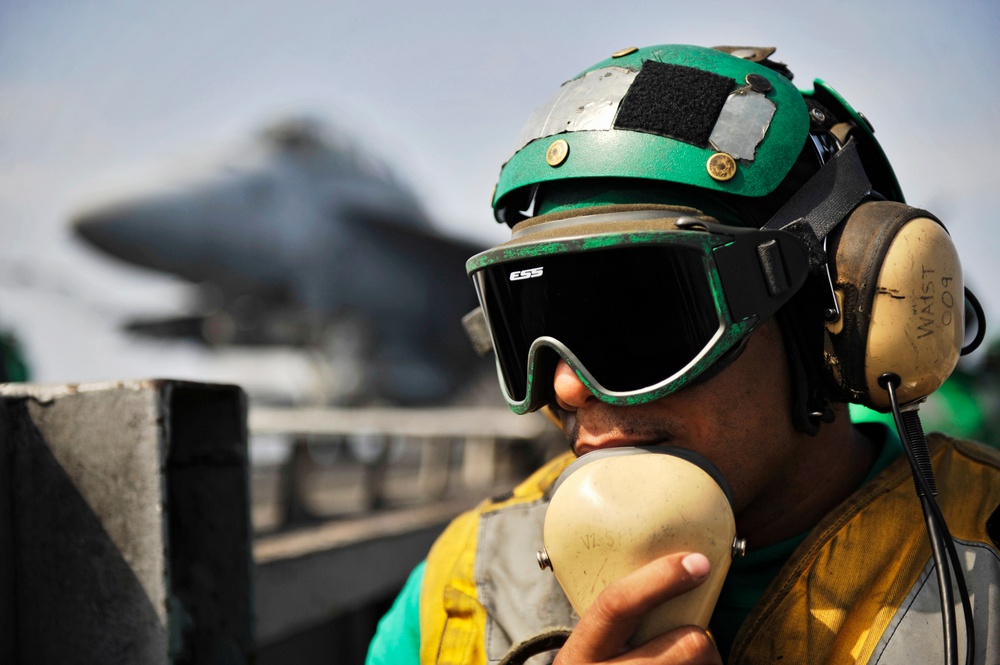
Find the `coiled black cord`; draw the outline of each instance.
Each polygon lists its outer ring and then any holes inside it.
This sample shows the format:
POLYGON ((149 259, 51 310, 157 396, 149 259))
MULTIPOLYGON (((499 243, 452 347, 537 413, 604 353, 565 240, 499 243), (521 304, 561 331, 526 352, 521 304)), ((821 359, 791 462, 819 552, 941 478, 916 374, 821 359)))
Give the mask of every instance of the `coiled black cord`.
POLYGON ((984 340, 986 335, 986 319, 985 312, 979 301, 970 289, 966 286, 965 291, 966 301, 971 305, 976 315, 977 321, 976 335, 970 343, 962 348, 960 354, 964 356, 970 353, 978 348, 984 340))
POLYGON ((934 497, 937 493, 928 445, 916 409, 902 414, 895 391, 901 381, 897 375, 888 373, 879 378, 879 383, 888 393, 895 424, 911 467, 918 496, 920 500, 937 573, 941 601, 946 665, 958 665, 957 628, 952 587, 952 576, 958 588, 965 623, 966 643, 965 664, 972 665, 975 655, 975 631, 970 597, 964 576, 963 567, 943 515, 934 497))

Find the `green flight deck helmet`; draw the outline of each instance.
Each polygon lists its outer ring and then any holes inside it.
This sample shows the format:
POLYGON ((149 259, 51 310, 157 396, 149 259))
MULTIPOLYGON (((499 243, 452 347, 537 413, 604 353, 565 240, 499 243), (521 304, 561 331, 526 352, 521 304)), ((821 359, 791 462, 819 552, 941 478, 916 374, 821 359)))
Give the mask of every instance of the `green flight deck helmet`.
MULTIPOLYGON (((867 121, 820 79, 807 92, 795 88, 789 68, 771 59, 775 48, 663 45, 622 50, 563 84, 529 119, 500 175, 492 201, 496 219, 512 228, 512 240, 470 258, 466 266, 479 296, 506 401, 515 412, 524 413, 552 404, 552 371, 561 357, 600 400, 619 406, 649 402, 712 375, 737 357, 750 333, 770 316, 778 316, 792 364, 795 425, 812 434, 831 416, 830 400, 882 405, 851 358, 860 353, 863 367, 872 295, 865 278, 880 283, 879 262, 865 268, 854 255, 893 256, 892 241, 911 221, 934 217, 906 206, 896 178, 867 121), (886 247, 858 246, 879 237, 886 247)), ((912 391, 928 391, 924 382, 912 391)))
MULTIPOLYGON (((603 187, 621 187, 623 183, 595 183, 593 179, 629 179, 633 196, 644 198, 652 188, 668 200, 679 185, 685 202, 692 197, 718 204, 739 199, 760 200, 774 194, 798 160, 810 136, 822 154, 835 152, 834 142, 846 142, 848 135, 855 137, 874 189, 889 200, 904 200, 894 174, 867 121, 821 80, 816 80, 812 91, 798 91, 786 66, 769 59, 775 48, 664 45, 622 50, 563 84, 553 97, 535 111, 516 140, 516 152, 503 166, 492 201, 497 219, 511 226, 522 220, 533 201, 539 206, 534 215, 560 208, 551 193, 575 189, 579 206, 594 205, 601 197, 596 194, 580 199, 579 191, 603 187)), ((629 201, 629 194, 620 189, 614 202, 629 201)), ((749 220, 733 219, 743 225, 749 220)))

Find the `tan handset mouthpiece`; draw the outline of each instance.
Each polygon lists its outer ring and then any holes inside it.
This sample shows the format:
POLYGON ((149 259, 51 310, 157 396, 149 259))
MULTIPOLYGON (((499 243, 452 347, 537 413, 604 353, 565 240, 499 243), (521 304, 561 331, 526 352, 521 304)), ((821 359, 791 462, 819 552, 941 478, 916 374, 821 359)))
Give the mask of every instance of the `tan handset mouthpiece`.
POLYGON ((706 629, 734 554, 742 554, 743 544, 736 539, 735 521, 728 486, 721 474, 708 460, 691 451, 665 446, 640 448, 614 448, 585 454, 567 468, 555 483, 543 527, 544 550, 538 554, 542 567, 551 567, 575 611, 581 616, 607 585, 643 565, 666 554, 683 551, 700 552, 712 561, 709 578, 696 588, 659 606, 643 619, 630 640, 634 647, 676 627, 694 624, 706 629))

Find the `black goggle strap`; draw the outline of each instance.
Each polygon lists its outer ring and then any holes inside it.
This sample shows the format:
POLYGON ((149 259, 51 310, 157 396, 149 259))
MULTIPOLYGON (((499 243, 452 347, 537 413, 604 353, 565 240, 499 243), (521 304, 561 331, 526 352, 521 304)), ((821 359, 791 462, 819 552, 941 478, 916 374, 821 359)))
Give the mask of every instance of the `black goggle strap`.
POLYGON ((809 257, 805 245, 793 234, 777 230, 744 229, 691 219, 678 221, 677 228, 694 230, 699 228, 711 233, 729 236, 733 240, 713 250, 713 256, 725 296, 731 320, 737 322, 753 318, 758 322, 768 319, 803 286, 810 270, 809 257))
POLYGON ((847 143, 796 192, 761 229, 782 229, 797 236, 808 247, 810 267, 825 280, 828 287, 830 300, 825 315, 827 321, 835 321, 841 317, 826 252, 826 236, 852 212, 872 191, 872 186, 859 156, 856 140, 848 139, 847 143))

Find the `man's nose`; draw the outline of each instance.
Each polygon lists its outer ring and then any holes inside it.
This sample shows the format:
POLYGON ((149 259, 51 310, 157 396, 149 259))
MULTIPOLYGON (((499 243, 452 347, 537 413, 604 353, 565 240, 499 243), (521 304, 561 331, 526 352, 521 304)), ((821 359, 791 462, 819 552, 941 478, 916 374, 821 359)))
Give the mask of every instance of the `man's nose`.
POLYGON ((554 375, 554 390, 558 407, 568 411, 574 411, 582 407, 589 400, 596 398, 564 360, 560 359, 556 367, 554 375))

